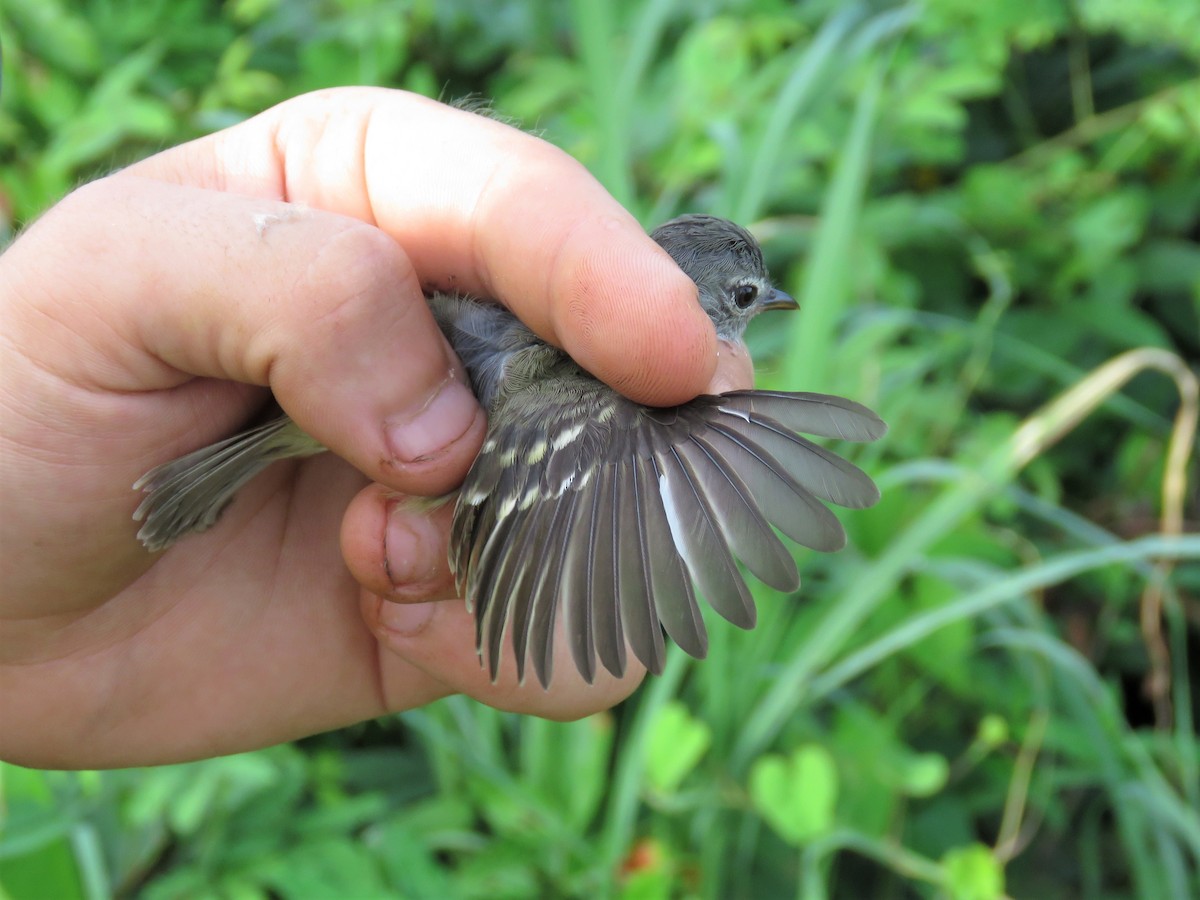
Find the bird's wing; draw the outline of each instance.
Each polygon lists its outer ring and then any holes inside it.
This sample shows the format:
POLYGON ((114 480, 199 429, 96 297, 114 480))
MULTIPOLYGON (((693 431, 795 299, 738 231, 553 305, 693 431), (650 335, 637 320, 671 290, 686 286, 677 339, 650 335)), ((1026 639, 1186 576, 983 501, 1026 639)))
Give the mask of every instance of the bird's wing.
POLYGON ((564 616, 574 663, 591 683, 599 663, 619 677, 626 668, 626 641, 648 670, 660 673, 664 660, 663 631, 695 658, 707 654, 707 636, 696 601, 699 592, 724 618, 746 629, 755 625, 755 605, 734 560, 780 591, 794 591, 800 583, 794 560, 771 526, 803 545, 822 551, 838 550, 846 541, 842 526, 821 500, 859 509, 875 502, 880 494, 864 472, 796 432, 865 442, 881 437, 887 426, 867 408, 842 398, 820 394, 746 391, 704 396, 678 408, 644 408, 594 381, 579 379, 567 389, 536 381, 526 389, 544 394, 535 401, 514 394, 513 408, 498 416, 460 493, 451 536, 451 565, 477 619, 477 648, 495 679, 505 635, 510 633, 520 677, 529 660, 543 686, 550 682, 555 618, 564 616))

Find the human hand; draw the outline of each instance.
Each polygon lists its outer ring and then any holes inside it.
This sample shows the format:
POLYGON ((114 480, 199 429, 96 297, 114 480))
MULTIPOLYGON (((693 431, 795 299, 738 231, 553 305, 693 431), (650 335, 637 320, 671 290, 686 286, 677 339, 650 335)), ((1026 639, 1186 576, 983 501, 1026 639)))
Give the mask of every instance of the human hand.
POLYGON ((667 404, 749 383, 749 360, 726 351, 715 374, 716 342, 688 279, 576 162, 547 144, 501 124, 408 94, 375 89, 342 89, 299 97, 231 129, 171 150, 78 190, 45 215, 0 258, 0 306, 6 347, 0 371, 0 492, 6 512, 0 520, 0 758, 43 767, 106 767, 177 761, 264 746, 465 692, 497 707, 557 717, 574 717, 614 704, 636 687, 640 672, 586 686, 565 666, 549 692, 516 682, 510 666, 493 686, 474 657, 473 622, 460 602, 425 602, 453 595, 445 548, 450 507, 424 518, 405 510, 394 494, 441 494, 461 481, 483 438, 484 414, 450 374, 458 366, 424 305, 421 288, 453 289, 499 298, 598 376, 639 401, 667 404), (135 541, 133 480, 153 465, 236 430, 265 399, 267 386, 298 424, 352 465, 328 455, 275 466, 244 491, 215 528, 154 557, 135 541))

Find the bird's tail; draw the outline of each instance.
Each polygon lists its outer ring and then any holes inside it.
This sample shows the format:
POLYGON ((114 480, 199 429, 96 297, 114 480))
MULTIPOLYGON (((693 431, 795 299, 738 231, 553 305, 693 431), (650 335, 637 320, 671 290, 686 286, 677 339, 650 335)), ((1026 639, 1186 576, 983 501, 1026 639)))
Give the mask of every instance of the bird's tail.
POLYGON ((285 415, 156 467, 137 480, 133 487, 147 494, 135 512, 134 519, 143 523, 137 535, 147 550, 163 550, 190 532, 203 531, 212 526, 237 492, 271 463, 286 458, 313 455, 326 449, 302 431, 285 415))

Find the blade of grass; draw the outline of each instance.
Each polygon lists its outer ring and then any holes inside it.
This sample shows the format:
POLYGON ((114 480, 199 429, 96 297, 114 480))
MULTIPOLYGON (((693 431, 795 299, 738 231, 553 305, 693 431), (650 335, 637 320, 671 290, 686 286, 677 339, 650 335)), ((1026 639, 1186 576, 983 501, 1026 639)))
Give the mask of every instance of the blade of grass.
POLYGON ((1095 678, 1090 663, 1065 645, 1032 628, 993 629, 981 643, 990 646, 1003 646, 1022 655, 1034 656, 1050 664, 1052 684, 1059 695, 1064 698, 1070 719, 1088 739, 1087 743, 1098 764, 1088 767, 1102 782, 1116 817, 1118 831, 1126 850, 1125 857, 1131 864, 1134 883, 1139 887, 1134 896, 1163 896, 1154 888, 1158 879, 1149 860, 1142 840, 1144 820, 1141 810, 1126 797, 1128 778, 1121 759, 1121 739, 1117 729, 1109 728, 1111 717, 1105 715, 1109 696, 1095 678))
MULTIPOLYGON (((1130 728, 1108 685, 1090 663, 1071 647, 1035 625, 993 629, 980 641, 983 646, 1006 646, 1034 652, 1052 664, 1056 673, 1066 676, 1059 681, 1069 684, 1077 695, 1072 701, 1075 712, 1088 717, 1108 732, 1104 752, 1111 752, 1112 747, 1119 748, 1123 762, 1140 792, 1139 802, 1149 807, 1157 821, 1171 825, 1189 847, 1196 860, 1200 864, 1200 810, 1183 800, 1148 749, 1142 737, 1130 728)), ((1034 611, 1027 609, 1026 619, 1034 619, 1034 611)))
POLYGON ((1090 747, 1100 761, 1100 768, 1118 824, 1139 885, 1139 896, 1171 896, 1162 892, 1158 874, 1164 863, 1147 861, 1144 848, 1151 838, 1149 831, 1163 826, 1186 845, 1195 865, 1200 867, 1200 814, 1178 795, 1135 733, 1130 730, 1107 688, 1088 661, 1053 636, 1027 628, 996 629, 986 636, 984 643, 1037 654, 1050 663, 1058 677, 1054 680, 1073 720, 1091 735, 1090 747))
POLYGON ((1200 811, 1200 745, 1193 716, 1191 673, 1188 650, 1189 625, 1181 605, 1177 600, 1166 606, 1166 615, 1171 644, 1171 655, 1175 668, 1174 682, 1175 736, 1174 744, 1179 762, 1179 777, 1184 795, 1190 808, 1200 811))
POLYGON ((555 836, 556 847, 546 849, 562 851, 584 864, 592 864, 595 858, 594 848, 567 820, 565 811, 546 799, 531 781, 520 774, 498 748, 481 745, 473 739, 480 731, 474 727, 474 722, 515 721, 512 715, 498 712, 462 698, 456 697, 439 702, 437 709, 414 710, 404 714, 405 721, 422 739, 431 758, 443 757, 438 761, 444 766, 447 760, 455 760, 460 778, 455 792, 474 796, 476 802, 482 802, 477 795, 480 782, 485 785, 488 792, 495 792, 521 811, 532 831, 540 831, 555 836), (447 711, 460 726, 457 734, 441 720, 447 711))
MULTIPOLYGON (((1087 376, 1089 372, 1014 335, 997 332, 992 336, 995 356, 1002 356, 1054 381, 1064 388, 1079 381, 1087 376)), ((850 315, 867 323, 881 322, 902 322, 911 329, 935 331, 941 333, 954 332, 971 333, 973 322, 953 316, 925 311, 874 308, 853 311, 850 315)), ((1102 408, 1122 416, 1132 424, 1149 429, 1157 433, 1167 431, 1171 422, 1159 415, 1146 405, 1124 394, 1114 394, 1106 399, 1102 408)))
POLYGON ((749 164, 744 167, 746 180, 730 207, 734 221, 747 223, 757 220, 762 214, 767 196, 776 178, 780 158, 787 143, 789 130, 801 112, 824 85, 828 69, 835 58, 835 52, 843 43, 863 14, 862 8, 857 3, 846 6, 828 17, 812 41, 800 50, 796 65, 774 101, 770 114, 755 147, 749 155, 749 164))
POLYGON ((593 172, 617 201, 628 208, 635 199, 629 155, 628 111, 613 87, 621 78, 614 45, 616 31, 613 20, 615 4, 590 0, 573 0, 571 7, 573 29, 594 106, 599 148, 598 156, 592 167, 593 172))
POLYGON ((599 844, 599 853, 610 871, 615 871, 632 841, 646 760, 646 744, 651 726, 666 703, 677 695, 683 676, 691 667, 691 660, 673 644, 668 650, 667 663, 661 676, 652 680, 642 692, 637 710, 628 733, 621 737, 622 751, 617 760, 611 783, 609 800, 599 844))
POLYGON ((1163 829, 1152 825, 1152 836, 1167 886, 1167 896, 1176 897, 1195 896, 1195 881, 1190 888, 1186 864, 1183 859, 1180 847, 1170 834, 1163 829))
POLYGON ((82 823, 71 831, 71 847, 84 889, 84 896, 89 900, 99 900, 111 896, 110 879, 99 835, 93 825, 82 823))
POLYGON ((871 69, 857 104, 849 135, 842 149, 832 183, 823 200, 819 224, 800 295, 801 315, 793 325, 789 343, 790 351, 782 362, 784 384, 803 385, 806 390, 820 391, 830 383, 829 359, 837 326, 848 303, 849 283, 848 272, 855 230, 862 208, 870 166, 872 139, 881 93, 885 63, 878 60, 871 69))
MULTIPOLYGON (((808 697, 808 688, 816 671, 837 653, 865 618, 893 592, 900 579, 918 565, 927 549, 1011 481, 1019 471, 1140 372, 1150 368, 1165 371, 1177 378, 1191 375, 1183 361, 1166 351, 1145 348, 1118 355, 1025 420, 1014 432, 961 481, 945 489, 897 538, 872 565, 862 566, 847 588, 842 601, 815 627, 765 695, 748 716, 734 756, 734 770, 744 772, 792 714, 808 697)), ((1195 435, 1182 435, 1176 430, 1176 439, 1187 441, 1195 435)), ((1180 455, 1170 446, 1167 456, 1175 460, 1180 455)))
POLYGON ((616 86, 617 107, 627 113, 633 108, 633 100, 642 77, 653 58, 654 51, 660 40, 666 23, 676 5, 675 0, 651 0, 642 4, 630 30, 630 46, 616 86))
MULTIPOLYGON (((1123 542, 1116 534, 1072 511, 1057 505, 1015 485, 1009 485, 1001 495, 1024 513, 1058 529, 1062 534, 1087 547, 1115 546, 1123 542)), ((874 480, 883 493, 913 484, 948 484, 962 479, 967 471, 964 466, 947 459, 912 459, 894 466, 874 480)), ((1155 568, 1147 561, 1130 560, 1130 563, 1139 574, 1147 578, 1153 574, 1155 568)))
POLYGON ((808 699, 812 701, 828 695, 859 675, 953 622, 972 618, 998 605, 1059 583, 1087 571, 1103 567, 1165 557, 1180 559, 1200 559, 1200 537, 1172 538, 1154 535, 1115 545, 1062 554, 1009 576, 951 602, 905 620, 901 625, 846 657, 840 662, 812 680, 807 690, 808 699))

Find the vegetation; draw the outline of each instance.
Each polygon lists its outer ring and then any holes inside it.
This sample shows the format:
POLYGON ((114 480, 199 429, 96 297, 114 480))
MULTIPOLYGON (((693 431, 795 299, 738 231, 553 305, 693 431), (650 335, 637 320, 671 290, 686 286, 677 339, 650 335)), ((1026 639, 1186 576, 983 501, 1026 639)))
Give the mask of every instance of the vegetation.
POLYGON ((0 766, 0 896, 13 897, 679 897, 1200 897, 1200 742, 1196 733, 1200 579, 1195 453, 1200 310, 1200 10, 1194 0, 867 3, 730 0, 547 3, 470 0, 88 0, 6 0, 0 20, 5 49, 0 127, 0 195, 16 228, 85 178, 317 86, 380 83, 451 98, 474 93, 578 157, 649 226, 685 209, 732 216, 762 236, 775 276, 803 302, 788 330, 755 331, 762 385, 842 392, 877 408, 893 430, 858 456, 885 492, 878 508, 844 515, 852 546, 832 558, 804 554, 801 598, 758 592, 762 624, 750 634, 713 622, 711 658, 699 664, 678 654, 621 709, 570 725, 516 718, 456 697, 403 716, 255 753, 162 769, 57 774, 0 766))

